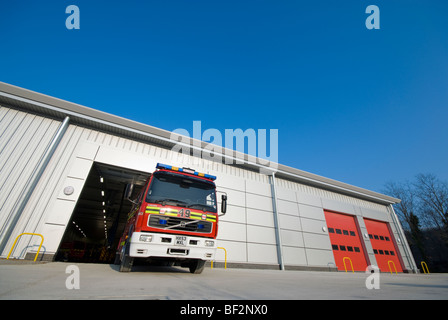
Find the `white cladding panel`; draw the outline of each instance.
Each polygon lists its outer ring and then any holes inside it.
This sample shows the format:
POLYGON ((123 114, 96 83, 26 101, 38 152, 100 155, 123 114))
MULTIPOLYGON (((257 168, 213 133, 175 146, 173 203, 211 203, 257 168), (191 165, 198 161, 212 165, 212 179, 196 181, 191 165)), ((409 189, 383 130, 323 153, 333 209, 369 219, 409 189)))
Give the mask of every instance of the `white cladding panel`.
MULTIPOLYGON (((38 166, 40 160, 44 154, 59 126, 60 122, 42 117, 22 112, 4 107, 0 107, 0 233, 4 233, 11 220, 15 209, 19 205, 27 186, 34 171, 38 166)), ((21 232, 15 232, 10 240, 6 249, 10 248, 15 237, 24 230, 25 226, 18 227, 21 232)), ((28 216, 27 222, 32 226, 34 221, 39 218, 39 215, 28 216)), ((28 237, 20 241, 23 243, 29 243, 32 238, 28 237)), ((30 232, 34 232, 32 227, 30 232)))

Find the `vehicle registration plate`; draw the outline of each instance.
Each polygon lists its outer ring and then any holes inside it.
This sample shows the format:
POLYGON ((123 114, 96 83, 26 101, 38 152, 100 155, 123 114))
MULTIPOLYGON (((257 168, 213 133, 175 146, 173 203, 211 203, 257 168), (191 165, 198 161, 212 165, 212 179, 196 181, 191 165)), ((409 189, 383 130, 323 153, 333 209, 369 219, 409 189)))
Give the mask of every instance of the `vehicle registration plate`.
POLYGON ((187 237, 185 236, 176 236, 176 239, 175 244, 181 246, 186 246, 187 237))

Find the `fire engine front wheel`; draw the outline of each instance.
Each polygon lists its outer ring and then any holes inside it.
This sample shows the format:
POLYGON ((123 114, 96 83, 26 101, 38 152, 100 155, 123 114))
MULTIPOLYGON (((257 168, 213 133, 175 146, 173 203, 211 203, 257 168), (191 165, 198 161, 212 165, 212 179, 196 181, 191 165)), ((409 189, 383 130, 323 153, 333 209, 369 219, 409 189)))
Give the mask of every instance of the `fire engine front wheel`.
POLYGON ((126 243, 124 247, 122 249, 120 257, 120 266, 119 271, 122 272, 130 272, 132 268, 133 262, 133 258, 129 256, 129 243, 126 243))
POLYGON ((205 264, 205 260, 202 260, 198 259, 192 261, 189 267, 190 272, 194 274, 200 274, 204 270, 205 264))

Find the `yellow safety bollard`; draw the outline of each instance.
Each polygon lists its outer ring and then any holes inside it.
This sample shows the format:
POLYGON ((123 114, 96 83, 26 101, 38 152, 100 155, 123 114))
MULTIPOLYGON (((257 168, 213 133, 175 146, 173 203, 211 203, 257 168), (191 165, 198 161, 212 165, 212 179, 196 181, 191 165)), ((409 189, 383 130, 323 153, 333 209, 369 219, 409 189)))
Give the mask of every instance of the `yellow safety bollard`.
POLYGON ((349 260, 352 270, 353 274, 354 272, 354 270, 351 259, 348 257, 344 257, 343 260, 344 265, 345 269, 345 272, 347 272, 347 269, 345 261, 347 259, 349 260))
MULTIPOLYGON (((225 248, 221 247, 217 247, 217 249, 223 249, 225 253, 225 270, 227 267, 227 250, 225 248)), ((213 259, 211 262, 211 267, 213 270, 213 259)))
POLYGON ((428 267, 425 261, 421 261, 422 268, 425 274, 426 274, 426 273, 430 274, 428 267), (425 270, 425 265, 426 267, 427 272, 425 270))
POLYGON ((41 248, 43 243, 44 239, 43 235, 35 233, 22 233, 17 236, 9 253, 7 257, 7 261, 8 260, 15 246, 18 239, 23 235, 36 235, 41 237, 42 239, 37 252, 35 256, 34 262, 36 261, 41 248))
POLYGON ((392 274, 392 270, 390 266, 390 264, 391 262, 394 267, 396 275, 397 274, 397 270, 396 269, 395 264, 391 259, 390 261, 389 259, 388 264, 390 271, 391 275, 392 274))

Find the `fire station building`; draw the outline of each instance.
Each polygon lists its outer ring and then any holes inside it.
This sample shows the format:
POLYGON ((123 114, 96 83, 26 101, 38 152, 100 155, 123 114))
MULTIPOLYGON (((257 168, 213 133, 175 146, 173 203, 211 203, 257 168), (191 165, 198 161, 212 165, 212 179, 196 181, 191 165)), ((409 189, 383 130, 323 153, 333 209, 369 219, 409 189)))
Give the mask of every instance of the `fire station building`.
MULTIPOLYGON (((218 249, 214 266, 222 267, 227 260, 227 267, 269 268, 282 270, 363 271, 371 265, 378 266, 382 272, 416 272, 417 267, 393 207, 400 200, 388 196, 279 164, 271 171, 245 154, 247 161, 230 163, 195 157, 194 152, 187 155, 172 151, 177 142, 170 139, 170 132, 52 97, 0 82, 0 256, 4 258, 49 261, 73 261, 89 263, 113 263, 117 245, 124 228, 131 205, 124 197, 127 184, 134 184, 134 192, 138 193, 158 163, 190 168, 216 176, 217 190, 228 194, 227 213, 219 220, 218 249)), ((198 141, 188 137, 187 143, 198 146, 198 141)), ((240 157, 235 151, 230 151, 231 156, 240 157)))

